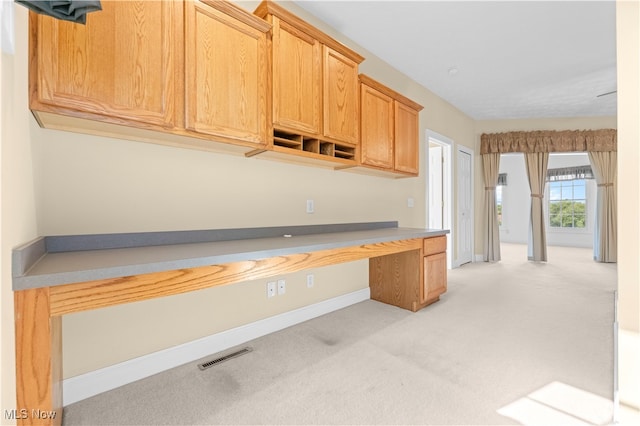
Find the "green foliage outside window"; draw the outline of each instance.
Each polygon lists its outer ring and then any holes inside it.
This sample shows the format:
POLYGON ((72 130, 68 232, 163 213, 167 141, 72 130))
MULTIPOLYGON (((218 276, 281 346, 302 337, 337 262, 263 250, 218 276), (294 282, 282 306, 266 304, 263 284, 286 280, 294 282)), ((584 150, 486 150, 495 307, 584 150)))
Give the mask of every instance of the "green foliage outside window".
POLYGON ((550 227, 565 228, 586 228, 586 184, 585 180, 572 180, 570 181, 562 181, 550 182, 549 219, 550 227))

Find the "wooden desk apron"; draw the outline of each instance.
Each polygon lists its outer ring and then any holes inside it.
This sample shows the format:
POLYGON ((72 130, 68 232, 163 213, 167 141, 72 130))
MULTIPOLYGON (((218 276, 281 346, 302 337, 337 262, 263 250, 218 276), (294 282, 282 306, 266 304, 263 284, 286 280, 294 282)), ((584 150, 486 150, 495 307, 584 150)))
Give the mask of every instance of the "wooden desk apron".
POLYGON ((317 267, 370 258, 370 283, 373 299, 403 307, 414 311, 436 300, 446 288, 446 259, 444 288, 440 282, 437 294, 428 290, 426 280, 429 276, 425 241, 446 241, 446 231, 397 227, 397 222, 366 223, 217 230, 42 237, 15 249, 13 253, 13 284, 15 303, 16 342, 17 398, 16 418, 20 424, 60 424, 62 417, 62 340, 61 315, 198 290, 214 286, 274 276, 317 267), (401 292, 384 290, 390 287, 407 289, 401 292))

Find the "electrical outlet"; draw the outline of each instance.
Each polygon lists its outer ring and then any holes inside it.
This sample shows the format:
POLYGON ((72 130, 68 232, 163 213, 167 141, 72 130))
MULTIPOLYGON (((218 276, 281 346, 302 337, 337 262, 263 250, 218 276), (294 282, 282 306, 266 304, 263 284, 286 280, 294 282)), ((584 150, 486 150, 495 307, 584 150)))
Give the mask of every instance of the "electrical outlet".
POLYGON ((276 282, 274 281, 272 281, 267 283, 267 297, 270 298, 275 296, 276 294, 276 282))
POLYGON ((306 213, 310 214, 314 213, 314 200, 307 200, 306 203, 306 213))
POLYGON ((278 295, 282 295, 286 293, 286 283, 284 279, 281 279, 277 281, 277 291, 278 295))
POLYGON ((312 274, 308 274, 306 277, 307 288, 312 288, 314 285, 314 275, 312 274))

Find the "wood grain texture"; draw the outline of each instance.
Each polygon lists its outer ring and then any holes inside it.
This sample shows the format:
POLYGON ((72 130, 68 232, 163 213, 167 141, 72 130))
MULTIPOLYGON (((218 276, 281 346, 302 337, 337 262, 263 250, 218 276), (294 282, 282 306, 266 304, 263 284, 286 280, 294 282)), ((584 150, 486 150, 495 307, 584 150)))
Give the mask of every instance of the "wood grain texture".
POLYGON ((51 315, 61 315, 125 303, 178 294, 230 283, 269 277, 301 270, 402 252, 409 250, 420 250, 422 246, 422 238, 381 243, 289 255, 251 261, 247 261, 154 273, 51 287, 51 315))
POLYGON ((358 63, 352 60, 327 46, 323 46, 323 135, 334 140, 354 144, 359 143, 359 101, 358 78, 358 63))
POLYGON ((121 118, 131 122, 144 122, 171 129, 179 125, 180 120, 182 96, 176 96, 176 92, 182 88, 182 2, 110 1, 102 2, 103 10, 99 13, 88 15, 86 25, 79 25, 41 15, 33 16, 31 22, 37 30, 31 32, 31 64, 35 70, 32 74, 32 109, 46 109, 50 106, 121 118))
POLYGON ((424 303, 431 301, 437 300, 442 293, 446 292, 447 286, 447 276, 446 253, 440 253, 424 257, 424 282, 421 301, 424 303))
POLYGON ((268 109, 268 83, 267 32, 270 26, 266 23, 256 24, 253 19, 238 20, 239 13, 231 16, 217 8, 229 9, 225 2, 208 2, 190 1, 185 3, 186 23, 185 63, 186 77, 186 129, 213 136, 222 136, 263 145, 267 145, 270 116, 268 109))
POLYGON ((361 110, 360 117, 360 160, 361 164, 388 169, 392 169, 394 161, 393 147, 394 143, 394 109, 393 98, 374 88, 364 83, 360 83, 360 90, 361 101, 360 106, 361 110))
POLYGON ((410 108, 420 112, 424 107, 396 91, 366 75, 367 74, 359 74, 359 80, 363 83, 371 87, 404 104, 410 108))
POLYGON ((62 420, 62 326, 60 317, 50 317, 50 288, 39 288, 14 292, 16 349, 16 388, 18 423, 26 425, 60 425, 62 420))
POLYGON ((294 26, 299 30, 307 34, 312 38, 329 47, 359 64, 364 60, 363 56, 334 39, 328 35, 287 10, 278 4, 270 0, 265 0, 259 4, 254 13, 266 20, 270 15, 281 19, 289 23, 294 26))
POLYGON ((320 134, 322 69, 321 46, 319 42, 287 22, 277 17, 272 17, 273 28, 272 51, 273 83, 273 121, 276 126, 296 131, 307 132, 316 135, 320 134))
POLYGON ((415 175, 419 175, 419 118, 418 111, 402 103, 395 101, 395 143, 394 147, 395 161, 395 170, 415 175))
POLYGON ((424 239, 424 243, 423 254, 426 256, 434 254, 446 252, 447 242, 447 235, 437 236, 438 237, 426 238, 424 239))
POLYGON ((403 308, 414 311, 420 297, 419 290, 420 284, 421 254, 421 250, 414 250, 370 259, 369 272, 369 278, 371 294, 371 299, 403 308))
POLYGON ((419 172, 419 112, 423 107, 395 91, 364 74, 360 74, 359 78, 361 89, 360 123, 361 133, 360 139, 361 143, 361 165, 372 168, 376 168, 398 177, 417 176, 419 172), (391 103, 389 112, 370 112, 375 110, 375 93, 380 103, 384 99, 391 103), (386 137, 382 132, 380 121, 391 120, 391 137, 386 137), (383 160, 390 149, 391 161, 383 160), (387 144, 391 148, 386 148, 387 144))

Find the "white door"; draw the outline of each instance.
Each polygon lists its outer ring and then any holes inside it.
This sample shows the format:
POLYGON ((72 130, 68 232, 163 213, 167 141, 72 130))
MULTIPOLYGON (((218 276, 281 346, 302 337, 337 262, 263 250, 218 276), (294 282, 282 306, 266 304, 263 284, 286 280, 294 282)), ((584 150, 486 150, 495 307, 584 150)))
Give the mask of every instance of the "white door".
POLYGON ((457 153, 458 161, 458 233, 458 264, 461 265, 472 261, 473 246, 472 248, 473 236, 472 184, 472 154, 465 150, 459 149, 457 153))
POLYGON ((433 146, 429 148, 429 202, 429 228, 434 229, 443 229, 443 209, 444 205, 443 196, 443 163, 442 146, 433 146))
POLYGON ((424 198, 429 202, 425 211, 427 215, 426 222, 431 229, 444 229, 449 231, 447 238, 447 267, 450 269, 455 266, 453 260, 453 249, 455 245, 456 231, 456 219, 453 215, 453 182, 454 158, 455 152, 453 140, 432 130, 426 130, 427 151, 429 155, 429 160, 424 162, 425 173, 427 177, 426 188, 428 192, 424 198), (431 148, 435 148, 432 152, 431 148))

